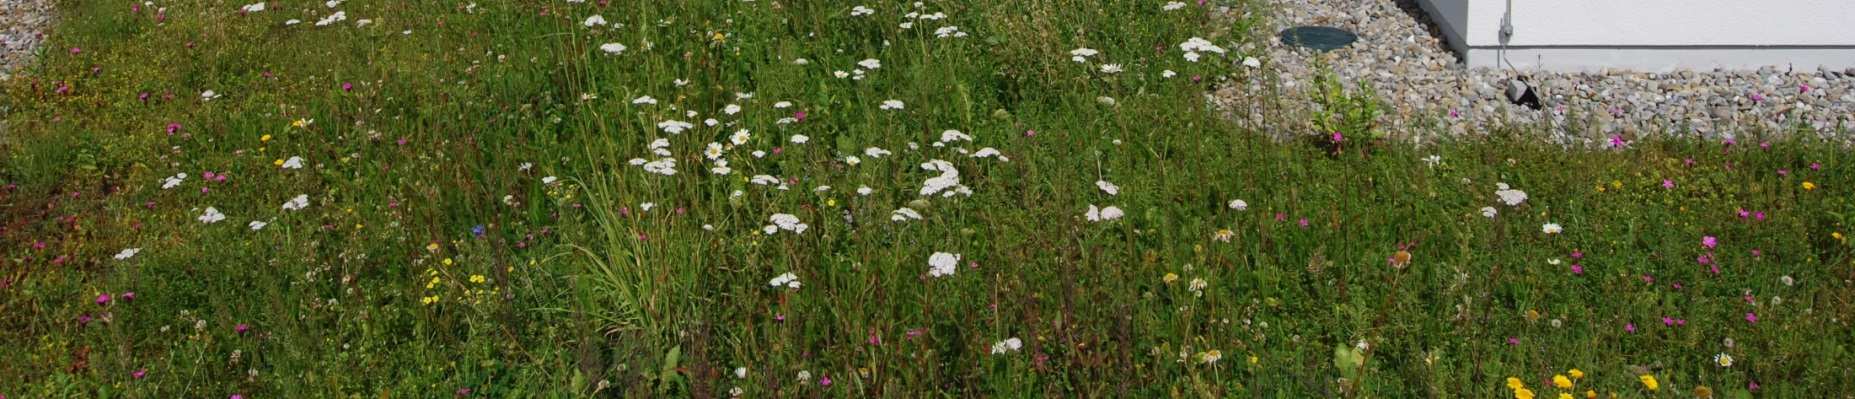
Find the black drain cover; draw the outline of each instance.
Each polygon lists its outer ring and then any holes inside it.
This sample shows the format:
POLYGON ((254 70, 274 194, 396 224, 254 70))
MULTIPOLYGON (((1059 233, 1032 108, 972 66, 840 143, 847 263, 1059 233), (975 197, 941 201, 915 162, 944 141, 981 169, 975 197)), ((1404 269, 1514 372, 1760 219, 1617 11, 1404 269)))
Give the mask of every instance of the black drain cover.
POLYGON ((1342 29, 1322 26, 1300 26, 1283 30, 1280 34, 1280 40, 1285 44, 1313 49, 1320 51, 1328 51, 1345 47, 1356 41, 1358 36, 1353 33, 1342 29))

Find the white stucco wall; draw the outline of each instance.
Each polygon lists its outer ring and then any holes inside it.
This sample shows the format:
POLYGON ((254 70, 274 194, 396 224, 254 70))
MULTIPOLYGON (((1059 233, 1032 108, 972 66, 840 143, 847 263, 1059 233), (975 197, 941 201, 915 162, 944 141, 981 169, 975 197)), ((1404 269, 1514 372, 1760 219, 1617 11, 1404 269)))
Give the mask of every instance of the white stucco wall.
POLYGON ((1855 67, 1855 0, 1511 0, 1419 0, 1445 33, 1453 49, 1463 54, 1471 66, 1495 66, 1494 50, 1501 46, 1500 23, 1510 4, 1514 34, 1508 42, 1508 61, 1519 67, 1584 70, 1614 68, 1653 70, 1731 68, 1754 68, 1765 65, 1813 68, 1820 66, 1839 68, 1855 67))

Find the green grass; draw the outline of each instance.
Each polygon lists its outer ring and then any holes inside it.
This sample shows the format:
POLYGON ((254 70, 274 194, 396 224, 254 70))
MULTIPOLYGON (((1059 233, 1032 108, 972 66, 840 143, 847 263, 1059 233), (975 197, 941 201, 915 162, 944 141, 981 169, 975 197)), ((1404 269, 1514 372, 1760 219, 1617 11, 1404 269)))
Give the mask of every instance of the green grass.
MULTIPOLYGON (((0 84, 7 127, 0 149, 0 396, 33 397, 718 397, 738 388, 745 397, 1510 397, 1509 376, 1540 396, 1685 397, 1704 387, 1720 396, 1833 397, 1854 388, 1855 263, 1849 242, 1855 161, 1837 144, 1748 130, 1734 143, 1644 139, 1617 150, 1548 146, 1527 128, 1414 147, 1402 139, 1421 132, 1349 132, 1338 146, 1327 137, 1282 143, 1221 118, 1203 96, 1221 84, 1264 77, 1238 64, 1259 41, 1257 4, 1215 2, 1167 12, 1159 1, 948 1, 867 5, 875 14, 853 17, 850 3, 798 1, 592 2, 347 0, 345 22, 312 26, 334 10, 319 3, 279 4, 242 16, 238 4, 178 0, 157 11, 118 1, 65 1, 48 51, 26 77, 0 84), (952 164, 970 195, 920 195, 935 158, 952 164), (677 166, 670 177, 630 164, 661 137, 677 166), (745 129, 752 137, 722 152, 732 173, 718 176, 703 149, 745 129), (1228 51, 1188 63, 1178 44, 1200 36, 1228 51), (940 251, 962 256, 954 275, 930 277, 929 257, 940 251), (792 214, 806 230, 763 232, 773 214, 792 214), (1499 204, 1497 182, 1530 194, 1520 206, 1499 204), (1086 221, 1089 205, 1125 209, 1120 220, 1086 221), (1582 370, 1573 390, 1551 387, 1552 376, 1582 370), (675 135, 657 125, 674 119, 695 125, 675 135), (786 272, 802 283, 795 289, 768 286, 786 272), (208 206, 227 215, 217 224, 196 220, 208 206), (757 174, 778 177, 788 189, 749 182, 757 174), (902 206, 919 212, 921 220, 890 221, 902 206), (1101 52, 1078 64, 1069 52, 1083 46, 1101 52), (1022 347, 995 356, 993 346, 1011 337, 1022 347), (974 138, 935 146, 948 129, 974 138), (305 210, 281 209, 297 194, 310 199, 305 210), (956 26, 966 37, 936 38, 940 27, 956 26), (868 58, 882 66, 843 79, 868 58), (609 25, 589 29, 581 23, 597 12, 609 25), (1402 248, 1412 256, 1408 266, 1387 263, 1402 248), (1009 159, 970 157, 988 146, 1009 159), (177 188, 160 187, 177 172, 189 175, 177 188), (303 169, 276 166, 302 156, 303 169)), ((1353 111, 1312 125, 1366 127, 1353 111)), ((1372 109, 1371 99, 1348 98, 1347 110, 1372 109)), ((1308 125, 1278 114, 1278 126, 1308 125)))

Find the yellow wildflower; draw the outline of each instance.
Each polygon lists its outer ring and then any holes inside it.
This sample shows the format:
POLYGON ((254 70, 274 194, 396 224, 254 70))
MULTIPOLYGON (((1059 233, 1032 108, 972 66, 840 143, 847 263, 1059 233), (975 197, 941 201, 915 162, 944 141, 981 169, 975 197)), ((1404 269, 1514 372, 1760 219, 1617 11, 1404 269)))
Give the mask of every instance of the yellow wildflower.
POLYGON ((1801 186, 1804 190, 1809 191, 1816 189, 1817 185, 1810 181, 1806 181, 1801 184, 1801 186))
POLYGON ((482 284, 486 282, 486 277, 482 275, 478 274, 474 274, 469 277, 470 282, 478 284, 482 284))
POLYGON ((1561 389, 1567 389, 1571 388, 1573 384, 1571 380, 1564 375, 1555 375, 1553 378, 1553 385, 1561 389))
POLYGON ((267 142, 271 140, 273 136, 269 134, 265 134, 260 137, 260 141, 263 142, 267 142))
POLYGON ((450 266, 454 264, 453 260, 450 258, 446 258, 441 261, 442 265, 446 266, 450 266))
POLYGON ((1559 394, 1558 399, 1576 399, 1569 393, 1563 393, 1563 392, 1559 394))
POLYGON ((1571 378, 1576 379, 1581 379, 1586 375, 1580 370, 1575 368, 1567 371, 1571 378))
POLYGON ((432 242, 426 246, 426 249, 430 252, 437 252, 440 248, 438 243, 434 242, 432 242))
POLYGON ((1659 388, 1659 384, 1655 377, 1651 374, 1644 374, 1639 377, 1639 379, 1646 389, 1653 391, 1657 390, 1659 388))
POLYGON ((1532 391, 1526 388, 1519 388, 1514 391, 1514 399, 1534 399, 1536 395, 1532 391))
POLYGON ((1524 388, 1524 384, 1521 380, 1516 377, 1508 377, 1506 380, 1506 385, 1512 390, 1518 390, 1524 388))
POLYGON ((1162 277, 1162 281, 1167 284, 1175 283, 1179 278, 1178 274, 1172 273, 1167 273, 1162 277))

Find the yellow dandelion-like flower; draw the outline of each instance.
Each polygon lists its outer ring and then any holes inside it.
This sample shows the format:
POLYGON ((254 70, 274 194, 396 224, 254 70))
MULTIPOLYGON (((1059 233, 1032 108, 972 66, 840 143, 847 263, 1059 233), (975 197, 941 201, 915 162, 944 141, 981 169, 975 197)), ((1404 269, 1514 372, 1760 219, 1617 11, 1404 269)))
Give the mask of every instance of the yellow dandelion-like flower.
POLYGON ((1162 278, 1162 282, 1167 284, 1171 284, 1175 282, 1180 278, 1177 274, 1173 273, 1166 273, 1162 278))
POLYGON ((1832 232, 1832 238, 1836 239, 1836 240, 1840 241, 1844 240, 1844 235, 1840 232, 1832 232))
POLYGON ((1655 391, 1659 388, 1659 384, 1656 378, 1651 374, 1644 374, 1638 377, 1640 381, 1645 388, 1651 391, 1655 391))
POLYGON ((437 252, 440 248, 439 244, 435 242, 427 244, 426 249, 430 252, 437 252))
POLYGON ((727 38, 726 34, 721 32, 715 32, 712 36, 712 40, 717 43, 724 43, 727 38))
POLYGON ((444 258, 441 262, 442 265, 447 266, 452 266, 454 263, 453 259, 449 258, 444 258))
POLYGON ((436 303, 440 300, 439 296, 433 295, 435 296, 431 296, 423 297, 421 301, 424 305, 432 305, 436 303))
POLYGON ((1580 370, 1575 368, 1567 371, 1571 378, 1576 379, 1580 379, 1584 378, 1585 374, 1580 370))
POLYGON ((273 136, 269 134, 265 134, 260 137, 260 141, 263 142, 267 142, 271 140, 273 136))
POLYGON ((292 127, 301 128, 305 128, 314 122, 310 119, 301 119, 299 118, 292 122, 291 125, 292 127))
POLYGON ((469 281, 478 284, 484 284, 487 280, 485 276, 478 274, 474 274, 469 277, 469 281))
POLYGON ((1564 375, 1555 375, 1553 378, 1553 385, 1561 389, 1568 389, 1572 387, 1573 383, 1570 378, 1569 378, 1564 375))
POLYGON ((1534 399, 1535 397, 1534 392, 1526 388, 1521 388, 1514 390, 1514 399, 1534 399))
POLYGON ((1809 191, 1816 189, 1818 187, 1814 182, 1806 181, 1801 184, 1801 186, 1804 190, 1809 191))
POLYGON ((1559 394, 1558 399, 1576 399, 1569 393, 1563 393, 1563 392, 1559 394))
POLYGON ((273 165, 277 167, 281 167, 283 165, 285 161, 282 159, 278 159, 274 160, 273 165))
POLYGON ((1524 388, 1524 384, 1521 380, 1516 377, 1508 377, 1506 380, 1506 386, 1512 390, 1518 390, 1524 388))

